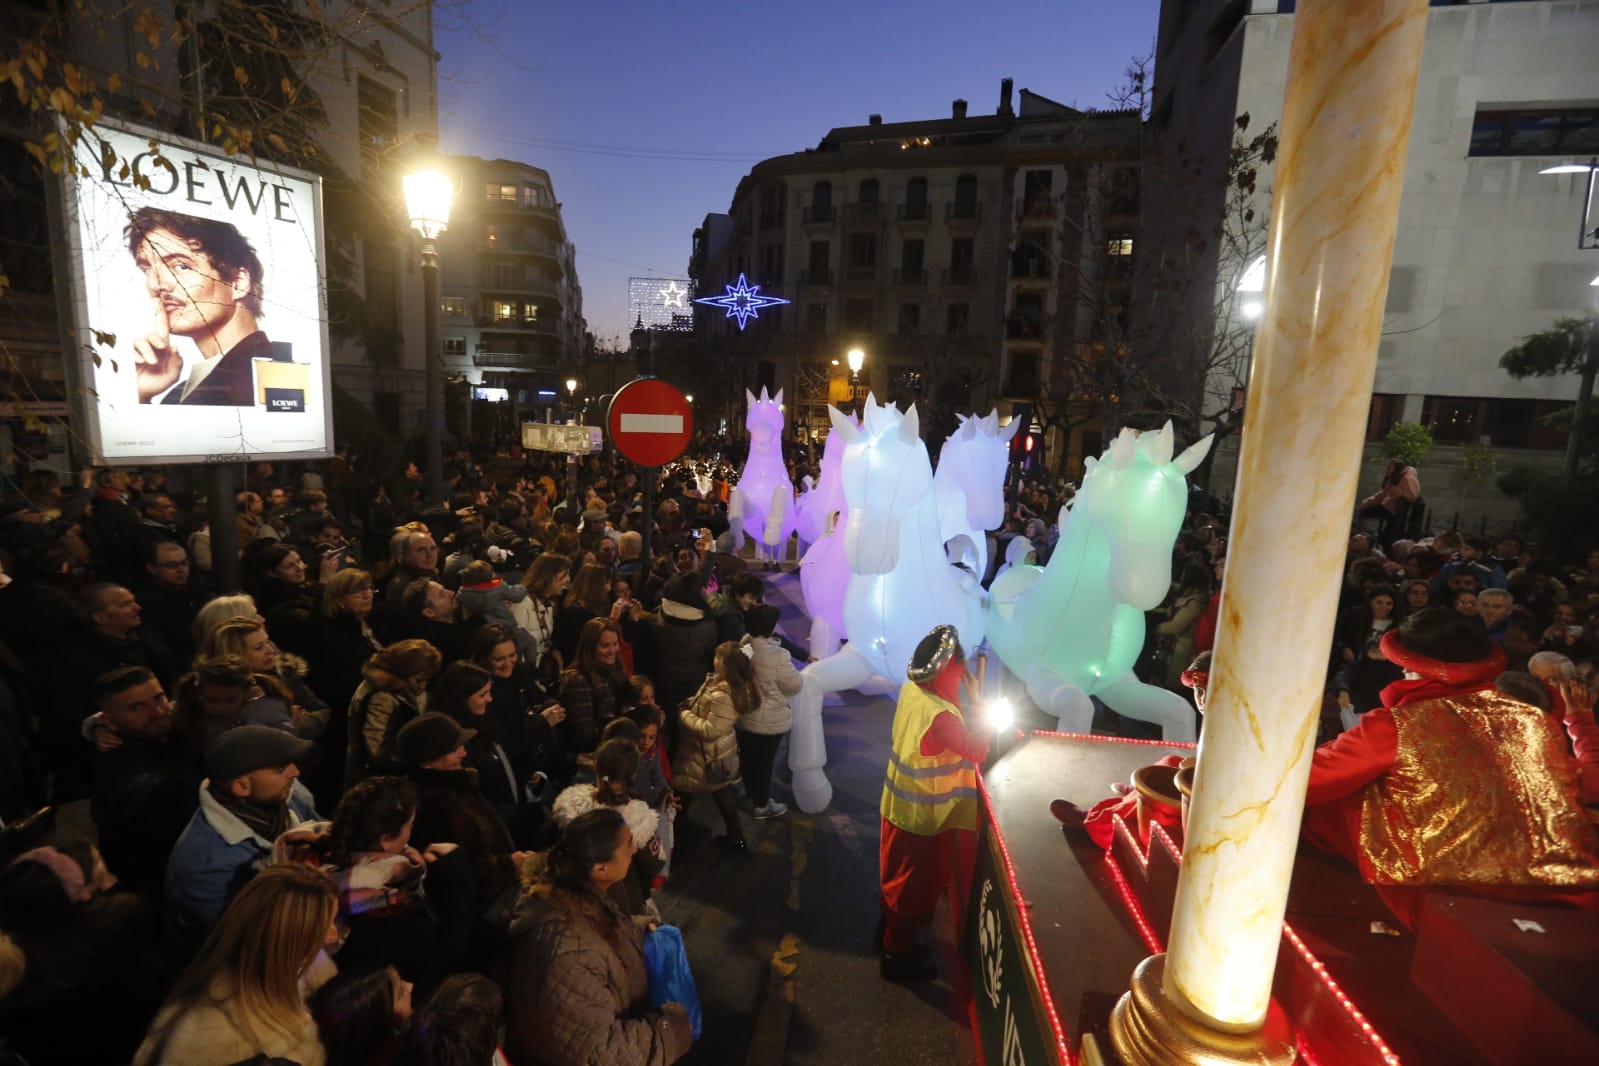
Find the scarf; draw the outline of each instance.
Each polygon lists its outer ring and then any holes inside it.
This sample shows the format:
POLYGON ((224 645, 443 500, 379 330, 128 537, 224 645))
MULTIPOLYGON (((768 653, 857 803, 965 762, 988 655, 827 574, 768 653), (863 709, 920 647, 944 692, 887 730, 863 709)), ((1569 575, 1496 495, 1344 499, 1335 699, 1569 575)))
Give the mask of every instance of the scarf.
POLYGON ((257 836, 268 841, 276 841, 289 827, 290 819, 287 799, 268 808, 242 798, 213 790, 212 795, 223 808, 236 817, 257 836))
POLYGON ((1381 638, 1380 646, 1386 658, 1406 671, 1422 674, 1420 678, 1395 681, 1384 688, 1380 694, 1383 708, 1393 708, 1424 700, 1462 695, 1492 689, 1496 678, 1506 669, 1507 661, 1504 651, 1495 644, 1489 655, 1482 659, 1465 662, 1446 662, 1425 657, 1409 649, 1400 641, 1397 629, 1390 628, 1381 638))

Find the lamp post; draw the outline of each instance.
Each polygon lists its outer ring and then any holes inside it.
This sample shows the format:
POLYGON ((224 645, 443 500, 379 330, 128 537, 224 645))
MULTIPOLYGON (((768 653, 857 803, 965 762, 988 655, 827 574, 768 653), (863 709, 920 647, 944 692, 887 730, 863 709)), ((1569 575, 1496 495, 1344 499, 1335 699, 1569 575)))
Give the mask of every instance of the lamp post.
POLYGON ((567 378, 565 383, 569 396, 569 410, 573 424, 577 423, 577 409, 575 401, 575 395, 579 382, 574 378, 567 378))
POLYGON ((864 363, 865 353, 861 348, 852 348, 847 352, 846 357, 847 364, 850 370, 851 396, 852 405, 859 406, 860 401, 858 395, 859 375, 864 363))
POLYGON ((444 497, 442 442, 444 410, 442 357, 439 348, 438 256, 433 241, 447 228, 454 187, 449 178, 438 170, 426 169, 406 175, 403 182, 408 217, 422 239, 420 259, 424 286, 426 420, 426 489, 430 504, 438 504, 444 497))

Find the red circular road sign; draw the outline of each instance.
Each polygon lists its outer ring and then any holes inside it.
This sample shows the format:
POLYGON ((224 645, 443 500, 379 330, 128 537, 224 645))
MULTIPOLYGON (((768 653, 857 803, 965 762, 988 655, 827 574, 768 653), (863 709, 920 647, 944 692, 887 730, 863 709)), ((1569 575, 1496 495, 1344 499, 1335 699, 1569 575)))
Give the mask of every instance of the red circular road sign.
POLYGON ((647 467, 662 466, 678 458, 686 448, 693 431, 692 409, 685 395, 672 385, 658 379, 637 379, 615 392, 607 413, 607 431, 618 452, 631 461, 647 467))

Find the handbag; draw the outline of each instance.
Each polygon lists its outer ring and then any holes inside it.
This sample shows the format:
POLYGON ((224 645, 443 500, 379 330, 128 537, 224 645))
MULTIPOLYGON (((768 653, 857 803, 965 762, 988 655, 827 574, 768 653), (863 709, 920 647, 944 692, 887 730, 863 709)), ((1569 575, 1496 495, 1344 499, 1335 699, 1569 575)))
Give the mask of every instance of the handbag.
POLYGON ((702 1013, 694 980, 691 973, 681 932, 676 926, 662 924, 645 934, 644 949, 651 1007, 658 1010, 667 1002, 676 1002, 684 1008, 690 1021, 693 1037, 698 1040, 702 1033, 702 1013))

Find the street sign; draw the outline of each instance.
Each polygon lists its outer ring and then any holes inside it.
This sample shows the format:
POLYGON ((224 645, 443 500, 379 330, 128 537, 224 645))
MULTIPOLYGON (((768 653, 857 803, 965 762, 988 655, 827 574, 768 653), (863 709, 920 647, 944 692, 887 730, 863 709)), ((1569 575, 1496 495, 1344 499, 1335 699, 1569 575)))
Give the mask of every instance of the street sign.
POLYGON ((609 406, 605 428, 620 455, 647 468, 661 466, 676 460, 687 446, 693 431, 692 409, 685 395, 670 384, 655 378, 642 378, 629 383, 617 391, 609 406))
POLYGON ((544 423, 524 423, 522 429, 522 443, 524 448, 575 455, 585 455, 603 451, 603 430, 599 427, 544 423))

